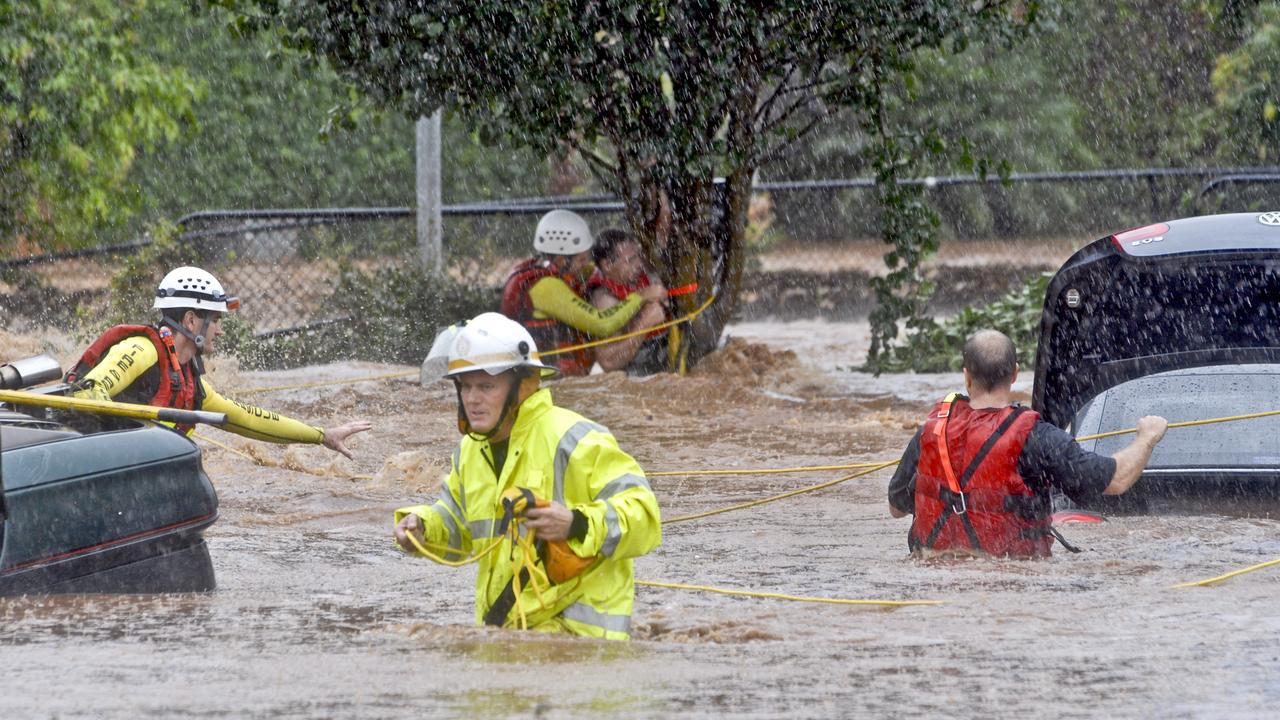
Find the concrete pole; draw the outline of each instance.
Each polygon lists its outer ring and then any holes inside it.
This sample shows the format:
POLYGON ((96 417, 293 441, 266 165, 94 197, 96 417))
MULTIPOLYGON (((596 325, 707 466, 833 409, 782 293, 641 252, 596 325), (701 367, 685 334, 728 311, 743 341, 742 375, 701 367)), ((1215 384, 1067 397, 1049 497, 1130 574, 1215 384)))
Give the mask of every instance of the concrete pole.
POLYGON ((419 118, 416 124, 416 225, 420 259, 423 266, 437 273, 442 272, 444 262, 442 246, 441 110, 438 109, 432 116, 419 118))

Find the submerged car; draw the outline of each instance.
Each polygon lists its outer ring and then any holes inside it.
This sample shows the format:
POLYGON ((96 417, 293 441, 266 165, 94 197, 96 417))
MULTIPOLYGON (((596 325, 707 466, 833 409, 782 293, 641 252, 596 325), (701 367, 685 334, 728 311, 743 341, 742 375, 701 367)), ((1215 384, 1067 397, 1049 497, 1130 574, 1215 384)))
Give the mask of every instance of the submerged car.
MULTIPOLYGON (((1133 427, 1142 415, 1159 414, 1173 423, 1280 410, 1280 211, 1196 217, 1154 224, 1104 237, 1074 253, 1050 281, 1042 315, 1032 402, 1044 419, 1081 437, 1133 427)), ((1270 417, 1171 429, 1155 450, 1142 478, 1130 493, 1176 495, 1210 490, 1231 492, 1276 491, 1280 486, 1280 417, 1270 417)), ((1083 442, 1084 448, 1111 455, 1132 440, 1131 434, 1083 442)))
MULTIPOLYGON (((202 532, 217 519, 218 502, 214 489, 202 467, 199 449, 190 439, 166 427, 137 420, 66 413, 53 417, 39 408, 22 405, 0 410, 0 595, 63 593, 141 593, 206 591, 215 588, 215 577, 202 532)), ((12 365, 0 369, 0 384, 6 391, 32 384, 33 374, 11 373, 12 365)))

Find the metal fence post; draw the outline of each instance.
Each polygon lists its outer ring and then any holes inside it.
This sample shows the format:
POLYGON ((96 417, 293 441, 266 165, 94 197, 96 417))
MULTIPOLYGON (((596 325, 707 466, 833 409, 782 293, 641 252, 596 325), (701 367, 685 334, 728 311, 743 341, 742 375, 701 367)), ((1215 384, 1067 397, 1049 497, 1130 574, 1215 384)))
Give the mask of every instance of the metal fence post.
POLYGON ((416 218, 419 255, 423 267, 437 273, 442 272, 443 262, 442 237, 441 112, 438 108, 429 118, 419 118, 416 124, 416 218))

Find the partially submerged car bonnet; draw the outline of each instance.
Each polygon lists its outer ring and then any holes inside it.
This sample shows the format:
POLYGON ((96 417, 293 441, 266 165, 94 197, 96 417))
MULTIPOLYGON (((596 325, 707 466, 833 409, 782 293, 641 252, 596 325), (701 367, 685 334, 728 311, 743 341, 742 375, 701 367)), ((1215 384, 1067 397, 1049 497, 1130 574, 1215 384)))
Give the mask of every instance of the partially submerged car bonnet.
POLYGON ((0 577, 0 595, 61 592, 179 592, 213 590, 216 581, 201 532, 216 520, 218 503, 214 489, 201 466, 199 450, 186 438, 169 429, 131 421, 119 430, 87 434, 19 413, 0 411, 0 577))
POLYGON ((1190 367, 1235 363, 1280 363, 1280 212, 1208 216, 1160 223, 1102 238, 1073 254, 1050 282, 1042 315, 1032 403, 1047 421, 1066 429, 1077 411, 1095 395, 1120 383, 1154 373, 1190 367))

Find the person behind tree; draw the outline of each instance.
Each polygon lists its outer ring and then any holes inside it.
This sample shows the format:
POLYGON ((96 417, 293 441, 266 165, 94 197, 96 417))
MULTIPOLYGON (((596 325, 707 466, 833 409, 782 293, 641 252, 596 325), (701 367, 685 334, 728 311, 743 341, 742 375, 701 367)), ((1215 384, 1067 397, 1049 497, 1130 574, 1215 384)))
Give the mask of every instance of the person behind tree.
MULTIPOLYGON (((227 296, 217 278, 202 269, 185 265, 166 274, 156 290, 153 307, 162 313, 158 325, 122 325, 111 328, 90 346, 66 376, 74 397, 223 413, 228 417, 223 429, 250 438, 278 443, 318 443, 351 459, 352 454, 345 444, 349 436, 372 428, 368 421, 353 421, 323 430, 265 409, 228 399, 219 394, 204 376, 203 358, 213 353, 221 328, 222 314, 239 308, 239 299, 227 296)), ((180 425, 175 428, 189 434, 194 428, 180 425)))
MULTIPOLYGON (((599 309, 607 310, 626 300, 631 295, 652 287, 662 287, 662 283, 648 272, 639 241, 629 232, 616 228, 607 228, 599 233, 591 250, 596 269, 587 281, 588 300, 599 309)), ((664 329, 596 347, 596 361, 604 371, 624 370, 633 375, 647 375, 664 370, 667 366, 668 330, 664 329)), ((623 334, 635 333, 665 322, 669 318, 664 301, 648 301, 624 329, 623 334)))
MULTIPOLYGON (((591 249, 594 239, 585 220, 575 213, 565 210, 552 210, 539 221, 534 236, 534 256, 516 265, 505 281, 501 305, 502 314, 518 322, 528 330, 539 347, 547 351, 577 345, 592 339, 605 338, 618 333, 650 302, 662 302, 666 297, 666 290, 658 284, 632 293, 612 307, 602 310, 585 300, 583 280, 591 264, 591 249)), ((588 350, 549 355, 563 375, 586 375, 590 370, 595 354, 588 350)))

